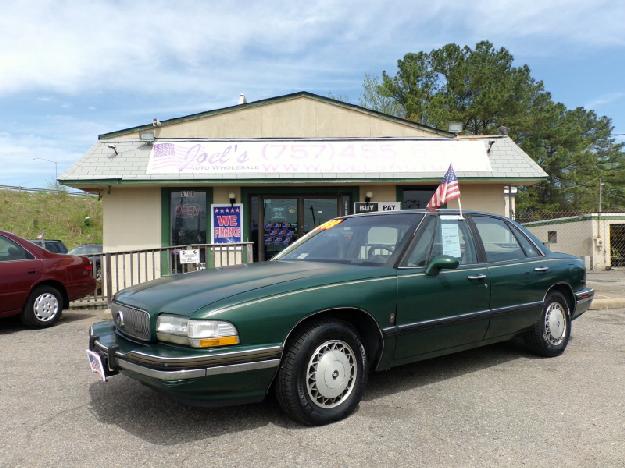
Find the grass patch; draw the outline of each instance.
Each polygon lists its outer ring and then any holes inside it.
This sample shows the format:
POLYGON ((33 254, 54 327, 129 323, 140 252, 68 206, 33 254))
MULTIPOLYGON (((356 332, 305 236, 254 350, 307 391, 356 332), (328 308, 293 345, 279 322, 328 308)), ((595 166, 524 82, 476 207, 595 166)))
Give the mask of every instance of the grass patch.
POLYGON ((0 189, 0 230, 8 231, 27 239, 33 239, 42 233, 46 239, 60 239, 70 248, 86 243, 102 243, 102 204, 96 197, 72 196, 65 193, 27 192, 0 189), (90 220, 86 221, 87 216, 90 220))

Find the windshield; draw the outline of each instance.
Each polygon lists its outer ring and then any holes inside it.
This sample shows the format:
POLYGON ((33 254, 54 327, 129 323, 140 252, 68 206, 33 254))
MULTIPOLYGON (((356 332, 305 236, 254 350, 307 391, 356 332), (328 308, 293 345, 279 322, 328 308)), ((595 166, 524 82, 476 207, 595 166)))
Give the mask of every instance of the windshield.
POLYGON ((326 222, 281 252, 274 260, 322 261, 358 264, 385 264, 402 244, 408 234, 412 232, 422 218, 424 214, 414 213, 338 218, 326 222))

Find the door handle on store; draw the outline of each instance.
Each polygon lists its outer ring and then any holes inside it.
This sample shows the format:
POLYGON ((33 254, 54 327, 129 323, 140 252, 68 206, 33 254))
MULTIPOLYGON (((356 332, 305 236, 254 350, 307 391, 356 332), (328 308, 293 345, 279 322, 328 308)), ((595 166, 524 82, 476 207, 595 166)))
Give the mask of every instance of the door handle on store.
POLYGON ((486 279, 487 276, 483 274, 479 274, 477 275, 471 275, 467 276, 467 279, 470 280, 482 280, 486 279))
POLYGON ((547 272, 549 269, 549 267, 537 267, 533 269, 535 270, 533 271, 540 272, 547 272))

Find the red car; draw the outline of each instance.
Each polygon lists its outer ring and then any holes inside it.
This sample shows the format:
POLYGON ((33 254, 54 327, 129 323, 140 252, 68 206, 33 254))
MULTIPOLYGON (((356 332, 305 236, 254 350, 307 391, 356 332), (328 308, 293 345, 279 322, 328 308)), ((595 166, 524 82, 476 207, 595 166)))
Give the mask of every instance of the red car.
POLYGON ((69 302, 88 295, 96 289, 96 281, 93 277, 93 267, 89 258, 52 253, 8 232, 0 231, 0 317, 20 315, 24 324, 39 328, 49 327, 58 321, 64 308, 68 307, 69 302))

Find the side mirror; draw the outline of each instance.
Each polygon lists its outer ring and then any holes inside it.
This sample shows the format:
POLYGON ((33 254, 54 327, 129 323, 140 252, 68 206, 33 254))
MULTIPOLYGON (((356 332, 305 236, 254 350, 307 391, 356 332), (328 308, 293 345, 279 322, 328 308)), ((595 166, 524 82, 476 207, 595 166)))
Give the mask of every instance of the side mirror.
POLYGON ((438 274, 440 270, 447 269, 456 269, 459 265, 459 261, 457 258, 445 255, 435 257, 430 261, 425 270, 425 274, 429 276, 434 276, 438 274))

